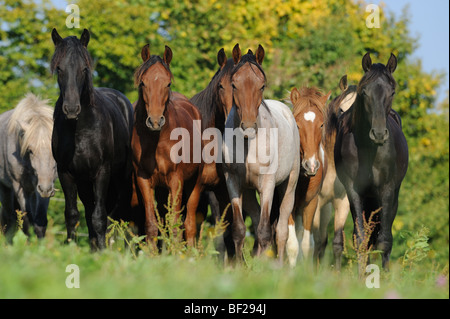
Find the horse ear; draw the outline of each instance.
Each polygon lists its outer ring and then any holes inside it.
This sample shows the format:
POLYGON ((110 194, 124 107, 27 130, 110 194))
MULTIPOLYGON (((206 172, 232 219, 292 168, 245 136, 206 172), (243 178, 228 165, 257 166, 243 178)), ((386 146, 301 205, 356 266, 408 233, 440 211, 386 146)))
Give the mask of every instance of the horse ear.
POLYGON ((218 61, 218 63, 221 69, 225 66, 227 59, 225 52, 224 53, 224 48, 221 48, 218 53, 217 59, 218 61))
POLYGON ((329 98, 330 98, 331 94, 331 89, 327 94, 321 97, 320 99, 323 105, 325 105, 329 98))
POLYGON ((347 75, 345 75, 341 77, 339 84, 339 86, 342 92, 346 90, 348 87, 347 79, 347 75))
POLYGON ((82 34, 80 38, 80 41, 82 45, 86 48, 87 48, 88 42, 89 44, 90 36, 90 32, 86 29, 84 29, 82 34))
POLYGON ((165 48, 164 54, 163 57, 164 62, 168 65, 170 65, 171 59, 172 61, 173 54, 171 48, 166 45, 165 48))
POLYGON ((256 59, 258 63, 258 64, 262 65, 262 63, 264 59, 265 53, 264 48, 260 45, 259 45, 257 50, 256 53, 256 59))
POLYGON ((388 61, 386 66, 388 70, 391 74, 396 70, 397 64, 397 58, 392 52, 391 55, 388 61))
POLYGON ((145 62, 149 59, 151 55, 150 56, 149 44, 147 44, 142 48, 141 53, 141 57, 143 61, 144 62, 145 62))
POLYGON ((362 60, 362 66, 364 71, 366 72, 371 69, 372 64, 371 57, 370 59, 370 54, 368 51, 364 56, 362 60))
POLYGON ((51 33, 52 40, 55 46, 59 46, 57 45, 63 41, 62 37, 58 34, 58 33, 56 29, 57 28, 53 28, 52 32, 51 33))
POLYGON ((297 102, 301 97, 301 95, 298 89, 294 87, 291 91, 290 95, 290 99, 292 103, 292 104, 296 104, 297 102))
POLYGON ((239 45, 240 44, 236 44, 233 49, 232 52, 233 59, 235 64, 238 64, 241 58, 241 51, 239 45))

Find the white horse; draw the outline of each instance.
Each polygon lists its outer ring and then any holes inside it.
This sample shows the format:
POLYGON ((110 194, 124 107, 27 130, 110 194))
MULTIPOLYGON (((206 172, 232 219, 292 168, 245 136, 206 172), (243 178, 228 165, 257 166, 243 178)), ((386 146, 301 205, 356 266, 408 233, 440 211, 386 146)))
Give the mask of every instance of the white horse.
MULTIPOLYGON (((276 239, 279 259, 282 263, 288 232, 288 219, 293 209, 295 198, 295 193, 300 167, 299 147, 300 143, 298 130, 292 113, 286 105, 280 102, 271 100, 262 101, 262 94, 265 83, 265 76, 261 66, 264 55, 264 50, 260 45, 255 55, 250 51, 242 57, 238 44, 233 50, 233 58, 236 64, 232 73, 233 101, 233 106, 226 121, 223 148, 223 167, 233 212, 232 235, 238 260, 242 258, 242 249, 246 231, 242 213, 243 201, 256 201, 256 189, 260 196, 261 209, 259 221, 253 217, 253 223, 257 225, 256 238, 258 242, 257 254, 261 254, 272 243, 271 211, 273 199, 276 191, 279 198, 279 216, 276 228, 276 239)), ((272 217, 276 217, 276 212, 272 212, 272 217)))
POLYGON ((18 103, 15 109, 7 111, 0 115, 0 200, 2 204, 1 213, 1 225, 6 227, 6 232, 11 236, 16 226, 16 217, 15 210, 19 209, 26 214, 24 220, 24 232, 28 233, 29 224, 33 224, 36 235, 40 238, 44 237, 47 224, 47 210, 50 197, 54 195, 54 182, 57 176, 56 169, 56 164, 52 154, 51 145, 51 140, 53 125, 53 109, 48 105, 48 101, 41 99, 30 93, 18 103))

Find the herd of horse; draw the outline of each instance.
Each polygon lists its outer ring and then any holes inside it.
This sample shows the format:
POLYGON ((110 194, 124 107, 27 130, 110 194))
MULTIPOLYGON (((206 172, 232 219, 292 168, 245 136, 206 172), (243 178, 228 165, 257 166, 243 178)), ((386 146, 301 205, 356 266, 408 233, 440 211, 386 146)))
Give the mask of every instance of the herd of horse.
POLYGON ((261 45, 253 52, 242 53, 237 43, 229 59, 222 48, 217 55, 219 68, 205 89, 189 99, 171 89, 173 77, 170 67, 174 55, 167 45, 162 56, 152 55, 148 44, 141 49, 142 62, 133 75, 139 98, 132 104, 123 93, 110 88, 94 88, 92 79, 93 65, 87 49, 91 34, 85 28, 79 40, 76 36, 62 38, 54 28, 50 35, 56 48, 49 67, 56 77, 61 92, 54 108, 32 94, 28 94, 15 108, 0 115, 0 193, 2 230, 11 237, 16 227, 16 210, 26 211, 24 231, 28 233, 31 224, 38 238, 45 236, 49 198, 55 194, 54 181, 59 178, 65 199, 64 213, 68 239, 75 239, 79 215, 77 197, 82 201, 92 250, 105 249, 108 217, 133 221, 150 245, 157 246, 158 230, 156 208, 170 196, 177 220, 183 221, 186 244, 195 247, 199 215, 205 218, 210 204, 212 222, 218 221, 223 214, 229 225, 216 243, 221 259, 242 260, 247 215, 252 221, 255 240, 253 254, 260 255, 274 244, 279 262, 295 266, 300 250, 303 258, 317 260, 323 257, 327 241, 327 229, 333 205, 335 213, 333 252, 339 269, 344 242, 344 226, 349 210, 353 216, 355 240, 360 244, 366 240, 382 251, 382 267, 388 268, 393 239, 391 228, 397 211, 399 190, 408 166, 408 149, 399 116, 392 108, 396 85, 393 75, 397 65, 397 58, 392 54, 387 64, 373 63, 368 52, 362 59, 364 75, 358 85, 347 85, 346 75, 340 81, 341 94, 328 103, 331 92, 327 94, 316 88, 292 88, 289 100, 291 107, 279 101, 263 99, 267 78, 262 67, 265 51, 261 45), (361 231, 365 222, 375 211, 376 229, 370 236, 361 231), (181 161, 173 161, 180 151, 184 153, 181 161), (174 138, 177 129, 187 133, 174 138))

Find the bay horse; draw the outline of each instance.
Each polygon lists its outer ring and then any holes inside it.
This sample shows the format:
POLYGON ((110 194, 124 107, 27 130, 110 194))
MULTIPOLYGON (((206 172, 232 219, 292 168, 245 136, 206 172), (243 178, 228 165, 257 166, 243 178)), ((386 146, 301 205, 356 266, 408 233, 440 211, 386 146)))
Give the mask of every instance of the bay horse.
POLYGON ((84 205, 85 215, 89 233, 90 245, 92 250, 102 249, 106 247, 105 236, 107 225, 107 215, 117 218, 128 219, 129 206, 131 194, 131 150, 130 145, 133 122, 133 111, 131 103, 122 93, 110 88, 94 88, 92 80, 92 61, 87 49, 91 34, 85 28, 79 40, 74 35, 63 39, 54 28, 51 34, 55 47, 55 52, 51 61, 51 71, 57 73, 60 94, 55 106, 52 140, 52 151, 57 164, 58 174, 65 197, 65 216, 68 240, 75 239, 76 226, 79 220, 79 212, 77 208, 77 193, 84 205))
POLYGON ((340 117, 335 146, 335 162, 337 175, 345 187, 349 199, 357 245, 359 245, 366 239, 364 233, 364 217, 367 221, 370 215, 377 210, 381 209, 375 216, 377 224, 370 237, 369 244, 382 251, 382 265, 384 269, 389 269, 389 261, 393 240, 391 227, 398 209, 398 198, 401 184, 408 168, 408 146, 402 130, 400 118, 397 113, 392 111, 392 104, 395 93, 396 83, 392 75, 397 66, 397 58, 392 53, 386 65, 378 63, 372 64, 370 54, 366 53, 362 60, 362 66, 365 73, 357 86, 357 97, 351 108, 340 117))
POLYGON ((49 198, 55 194, 54 182, 57 177, 56 170, 56 164, 51 152, 51 138, 53 123, 53 109, 48 104, 48 100, 43 100, 29 92, 17 105, 13 110, 6 111, 0 115, 0 200, 1 204, 0 221, 5 230, 8 237, 12 236, 17 224, 16 209, 27 213, 24 217, 23 231, 29 236, 29 226, 32 225, 38 238, 44 238, 47 225, 47 210, 49 203, 49 198))
POLYGON ((202 159, 194 160, 193 150, 194 144, 193 135, 200 135, 201 128, 195 125, 195 121, 201 121, 201 115, 197 108, 185 97, 179 93, 170 91, 173 76, 170 70, 170 64, 173 54, 171 49, 167 45, 162 57, 150 54, 149 44, 141 49, 141 56, 143 63, 137 69, 134 76, 135 84, 138 88, 139 96, 135 106, 134 116, 135 120, 132 136, 133 165, 137 185, 140 192, 145 210, 145 230, 148 242, 155 247, 158 230, 155 212, 155 190, 160 187, 168 189, 171 196, 178 219, 184 191, 187 200, 185 222, 185 235, 188 245, 194 246, 196 231, 196 211, 202 190, 202 182, 201 178, 203 165, 202 159), (174 151, 181 142, 189 152, 189 156, 179 162, 174 159, 174 151), (181 138, 173 137, 173 132, 187 132, 181 138))
POLYGON ((312 230, 313 219, 318 205, 319 193, 322 187, 323 181, 326 175, 327 161, 322 140, 325 114, 325 105, 331 93, 324 94, 316 88, 303 87, 300 90, 293 88, 289 96, 293 106, 293 112, 298 128, 300 139, 300 151, 301 167, 295 194, 295 202, 293 212, 289 219, 289 236, 287 244, 287 252, 289 260, 291 266, 295 266, 299 248, 296 234, 295 223, 296 221, 302 237, 301 241, 302 255, 305 260, 312 256, 312 250, 314 247, 314 242, 312 230))
POLYGON ((261 66, 265 54, 263 48, 260 44, 255 54, 250 50, 242 56, 238 43, 233 49, 233 58, 235 66, 231 74, 231 80, 233 91, 233 106, 226 121, 223 148, 223 167, 232 209, 233 216, 231 228, 237 259, 242 260, 242 251, 246 230, 242 212, 243 202, 250 200, 256 201, 256 189, 260 196, 261 207, 259 223, 254 223, 257 227, 256 234, 258 241, 257 255, 261 254, 272 243, 271 211, 274 193, 278 193, 280 201, 278 222, 276 228, 276 239, 279 263, 283 261, 285 247, 288 234, 288 219, 293 209, 295 197, 295 190, 300 169, 299 148, 300 143, 298 130, 293 115, 288 106, 277 101, 263 99, 263 93, 266 83, 266 76, 261 66))
MULTIPOLYGON (((219 68, 205 89, 193 96, 190 100, 200 111, 202 119, 202 134, 210 128, 217 128, 223 135, 225 127, 225 121, 232 107, 232 89, 230 79, 230 74, 234 66, 234 60, 227 57, 223 48, 218 51, 217 60, 219 68)), ((207 210, 207 204, 209 203, 211 208, 211 212, 214 222, 218 221, 221 217, 229 203, 229 198, 223 173, 221 163, 222 154, 220 148, 214 148, 221 153, 211 155, 216 159, 214 163, 206 164, 203 169, 203 175, 210 175, 212 178, 205 177, 209 182, 201 196, 199 207, 205 217, 207 210)), ((224 235, 217 239, 216 244, 220 256, 220 260, 223 261, 225 256, 225 246, 224 237, 228 239, 229 231, 228 227, 224 235)), ((205 143, 215 143, 222 140, 222 137, 210 136, 215 138, 213 141, 205 139, 205 143)), ((228 244, 229 256, 233 255, 234 245, 228 244)), ((230 216, 226 213, 226 219, 229 223, 230 216)))
POLYGON ((325 128, 324 143, 325 155, 327 159, 327 171, 319 195, 319 200, 313 223, 313 235, 315 244, 314 249, 314 261, 319 262, 323 258, 328 239, 328 225, 331 219, 332 213, 332 206, 334 209, 334 229, 333 250, 335 261, 335 267, 339 271, 341 267, 341 258, 344 247, 344 228, 347 217, 350 210, 350 206, 344 186, 336 175, 336 171, 334 157, 334 149, 336 138, 336 134, 339 116, 350 108, 356 98, 356 85, 348 85, 346 74, 340 79, 339 86, 341 90, 341 94, 332 100, 329 104, 326 110, 324 130, 325 128))

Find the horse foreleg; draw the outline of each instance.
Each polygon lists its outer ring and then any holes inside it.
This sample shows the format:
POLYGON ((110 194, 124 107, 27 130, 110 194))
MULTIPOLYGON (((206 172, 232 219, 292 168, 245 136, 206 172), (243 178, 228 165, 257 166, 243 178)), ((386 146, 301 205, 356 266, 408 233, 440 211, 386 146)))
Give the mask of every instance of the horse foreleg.
POLYGON ((156 252, 157 247, 156 242, 157 244, 158 229, 157 222, 155 214, 155 189, 151 185, 150 179, 144 175, 135 174, 138 176, 136 178, 138 187, 142 198, 145 210, 145 223, 144 227, 147 238, 146 239, 148 244, 152 246, 156 252))
POLYGON ((289 180, 280 185, 277 189, 282 200, 280 206, 280 214, 276 230, 277 251, 280 264, 283 262, 284 254, 287 240, 288 236, 288 219, 292 212, 294 207, 295 197, 295 191, 297 183, 298 175, 298 171, 295 170, 290 173, 289 180))
POLYGON ((291 267, 295 267, 297 260, 299 249, 299 245, 295 227, 295 223, 292 213, 289 217, 288 224, 288 237, 286 245, 286 252, 288 257, 289 263, 291 267))
POLYGON ((77 208, 77 187, 73 177, 66 172, 58 171, 58 176, 64 193, 65 201, 65 209, 64 213, 67 232, 67 241, 76 240, 76 227, 79 221, 79 212, 77 208))
POLYGON ((313 221, 312 230, 315 244, 314 247, 314 261, 319 264, 324 255, 327 244, 328 238, 327 227, 331 219, 332 210, 331 209, 331 203, 325 201, 325 199, 319 195, 318 205, 317 206, 313 221))
POLYGON ((259 245, 258 233, 256 230, 258 229, 260 218, 260 206, 257 200, 256 196, 256 192, 253 188, 244 190, 242 203, 243 207, 243 212, 249 215, 252 221, 252 226, 255 238, 253 249, 253 254, 256 256, 259 245))
POLYGON ((235 249, 236 258, 240 263, 243 259, 243 246, 245 237, 246 229, 242 213, 242 191, 241 186, 239 182, 239 177, 230 174, 226 174, 226 182, 228 191, 230 198, 232 209, 232 213, 231 236, 234 243, 235 249))
POLYGON ((1 201, 0 223, 1 227, 0 232, 4 230, 8 241, 12 243, 12 239, 17 227, 17 216, 14 210, 14 194, 12 189, 3 185, 0 182, 0 203, 1 201))
POLYGON ((196 221, 196 217, 197 209, 203 187, 200 180, 200 176, 190 195, 187 204, 187 209, 185 223, 185 228, 187 244, 192 247, 196 246, 195 245, 195 240, 197 229, 196 221))
POLYGON ((314 239, 312 235, 312 225, 314 217, 315 212, 318 204, 318 197, 316 196, 303 208, 302 213, 303 230, 302 245, 301 243, 303 258, 308 261, 312 255, 312 252, 314 248, 314 239))
POLYGON ((333 201, 333 205, 335 209, 334 235, 333 244, 333 249, 335 260, 335 265, 337 270, 339 271, 341 267, 341 261, 342 253, 344 249, 344 228, 345 224, 350 208, 350 204, 348 199, 346 195, 342 198, 335 198, 333 201))
POLYGON ((257 255, 261 255, 270 245, 272 242, 272 232, 270 220, 270 215, 271 211, 274 192, 274 187, 273 183, 269 182, 263 182, 263 189, 260 194, 261 208, 260 219, 257 228, 258 248, 257 255))
POLYGON ((382 256, 382 266, 384 270, 389 270, 389 263, 393 240, 392 231, 392 225, 397 212, 398 206, 398 201, 399 187, 394 192, 388 191, 384 191, 382 198, 382 207, 380 219, 380 229, 376 243, 377 249, 383 251, 382 256))
POLYGON ((108 188, 110 180, 110 170, 106 167, 102 167, 98 172, 95 180, 93 184, 94 198, 95 202, 95 206, 94 210, 92 214, 92 225, 94 233, 93 240, 91 238, 91 249, 93 250, 106 248, 106 239, 107 219, 106 200, 108 192, 108 188))
MULTIPOLYGON (((172 210, 173 218, 174 216, 173 223, 175 226, 179 223, 182 204, 182 200, 184 185, 184 181, 182 175, 174 173, 170 175, 169 182, 169 188, 171 201, 170 205, 172 210)), ((175 228, 173 230, 174 238, 178 238, 178 233, 179 229, 175 228)), ((197 204, 198 206, 198 199, 197 204)))

